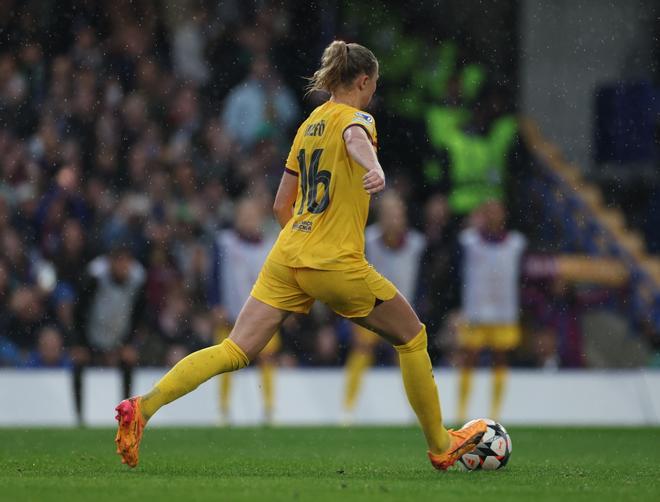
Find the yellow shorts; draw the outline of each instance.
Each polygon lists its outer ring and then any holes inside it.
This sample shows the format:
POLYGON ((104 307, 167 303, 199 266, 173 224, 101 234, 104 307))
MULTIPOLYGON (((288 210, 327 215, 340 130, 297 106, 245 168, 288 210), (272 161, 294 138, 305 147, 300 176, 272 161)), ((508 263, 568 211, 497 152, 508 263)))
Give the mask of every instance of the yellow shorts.
MULTIPOLYGON (((280 350, 281 346, 281 340, 280 333, 278 330, 259 354, 265 356, 272 355, 276 353, 280 350)), ((220 343, 230 335, 231 331, 231 327, 225 327, 217 330, 215 334, 216 339, 216 343, 220 343)))
POLYGON ((484 324, 478 325, 465 323, 459 328, 458 335, 458 347, 471 350, 491 349, 497 351, 507 351, 515 349, 520 345, 521 339, 521 333, 518 325, 496 325, 484 324))
POLYGON ((393 298, 397 291, 394 285, 366 263, 362 266, 347 270, 321 270, 306 268, 294 268, 279 264, 268 259, 264 265, 252 290, 251 295, 258 300, 281 310, 299 313, 309 313, 315 300, 321 301, 338 314, 347 318, 366 317, 373 309, 377 300, 387 301, 393 298))

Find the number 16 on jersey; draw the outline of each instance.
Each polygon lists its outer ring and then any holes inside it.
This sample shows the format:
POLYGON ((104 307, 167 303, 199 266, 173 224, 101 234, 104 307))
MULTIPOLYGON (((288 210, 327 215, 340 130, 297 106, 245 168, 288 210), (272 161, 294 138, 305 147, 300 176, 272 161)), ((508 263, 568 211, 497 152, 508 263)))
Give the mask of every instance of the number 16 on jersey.
POLYGON ((307 156, 305 150, 301 149, 298 155, 298 160, 300 172, 300 180, 302 197, 300 207, 297 214, 299 215, 303 214, 304 209, 313 214, 319 214, 326 210, 330 201, 329 189, 331 176, 331 172, 324 170, 319 171, 319 162, 324 149, 316 149, 312 152, 308 169, 307 164, 307 156), (324 185, 324 192, 320 201, 317 201, 318 189, 319 184, 324 185))

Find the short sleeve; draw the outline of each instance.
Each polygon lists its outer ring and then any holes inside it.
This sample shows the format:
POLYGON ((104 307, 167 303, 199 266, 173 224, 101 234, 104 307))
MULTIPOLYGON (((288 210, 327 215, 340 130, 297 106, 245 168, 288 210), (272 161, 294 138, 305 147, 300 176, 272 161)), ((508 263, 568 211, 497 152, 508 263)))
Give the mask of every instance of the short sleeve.
POLYGON ((344 125, 342 129, 342 134, 349 127, 356 125, 363 128, 367 133, 371 140, 374 146, 377 146, 377 135, 375 121, 372 115, 361 111, 349 111, 344 118, 344 125))
POLYGON ((285 171, 293 175, 298 176, 300 171, 299 167, 298 156, 298 141, 296 136, 292 145, 288 156, 286 162, 285 167, 285 171))

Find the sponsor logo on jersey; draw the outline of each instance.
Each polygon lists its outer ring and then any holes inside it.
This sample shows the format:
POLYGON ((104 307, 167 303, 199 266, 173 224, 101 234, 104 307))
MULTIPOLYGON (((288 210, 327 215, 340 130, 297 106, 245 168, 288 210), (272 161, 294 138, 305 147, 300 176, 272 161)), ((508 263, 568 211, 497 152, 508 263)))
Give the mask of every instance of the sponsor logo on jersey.
POLYGON ((355 112, 355 117, 359 120, 367 123, 368 124, 373 124, 374 121, 372 116, 368 114, 360 112, 355 112))
POLYGON ((308 233, 312 231, 312 222, 310 221, 300 221, 302 222, 297 222, 293 224, 292 228, 295 230, 304 232, 308 233))

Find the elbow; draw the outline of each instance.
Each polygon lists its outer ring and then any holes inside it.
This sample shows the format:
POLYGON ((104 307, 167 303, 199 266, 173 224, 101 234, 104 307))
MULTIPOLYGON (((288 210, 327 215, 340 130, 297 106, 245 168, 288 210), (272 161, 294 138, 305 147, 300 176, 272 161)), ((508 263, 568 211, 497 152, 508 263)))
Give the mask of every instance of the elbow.
POLYGON ((277 221, 281 222, 290 219, 286 216, 288 211, 289 215, 291 210, 291 209, 281 202, 276 200, 273 205, 273 213, 277 221))
POLYGON ((276 219, 282 228, 283 228, 292 216, 292 209, 276 202, 273 206, 273 212, 276 219))
POLYGON ((283 206, 281 202, 276 199, 272 207, 273 214, 277 217, 279 216, 283 208, 283 206))

